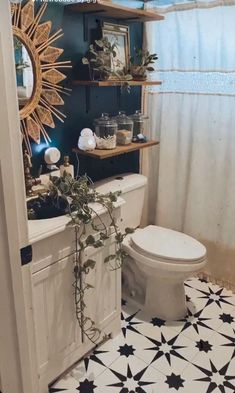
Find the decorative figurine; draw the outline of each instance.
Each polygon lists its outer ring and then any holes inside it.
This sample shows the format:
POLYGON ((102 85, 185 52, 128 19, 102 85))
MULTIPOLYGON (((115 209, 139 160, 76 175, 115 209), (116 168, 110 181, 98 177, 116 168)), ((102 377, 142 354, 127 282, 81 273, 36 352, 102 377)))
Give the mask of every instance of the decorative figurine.
POLYGON ((86 151, 89 150, 94 150, 96 146, 96 143, 94 135, 92 130, 88 128, 84 128, 81 132, 78 142, 78 145, 79 149, 86 151))

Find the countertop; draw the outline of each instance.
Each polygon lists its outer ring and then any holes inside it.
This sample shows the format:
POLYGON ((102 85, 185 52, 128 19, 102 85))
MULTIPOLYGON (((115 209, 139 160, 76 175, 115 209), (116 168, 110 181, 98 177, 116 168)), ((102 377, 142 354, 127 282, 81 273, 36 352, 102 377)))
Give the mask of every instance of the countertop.
MULTIPOLYGON (((65 230, 68 224, 72 219, 68 216, 62 216, 48 219, 36 220, 28 220, 28 232, 29 244, 32 244, 49 237, 61 232, 65 230)), ((104 207, 97 203, 90 204, 95 211, 100 215, 105 214, 106 210, 104 207)), ((117 208, 123 205, 125 202, 120 196, 115 204, 114 202, 114 207, 117 208)), ((95 217, 95 212, 94 214, 95 217)))

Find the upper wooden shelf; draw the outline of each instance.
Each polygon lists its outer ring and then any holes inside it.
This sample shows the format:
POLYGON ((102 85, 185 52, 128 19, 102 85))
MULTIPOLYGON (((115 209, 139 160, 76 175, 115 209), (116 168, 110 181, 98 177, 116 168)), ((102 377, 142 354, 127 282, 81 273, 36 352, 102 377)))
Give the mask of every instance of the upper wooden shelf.
POLYGON ((75 148, 74 147, 73 152, 92 157, 93 158, 104 159, 109 158, 123 154, 128 153, 145 148, 153 146, 159 144, 159 142, 157 141, 148 141, 144 143, 131 143, 130 145, 126 145, 118 146, 114 149, 106 150, 97 149, 90 151, 86 151, 80 150, 79 148, 75 148))
POLYGON ((142 10, 125 7, 119 4, 112 3, 111 1, 97 0, 96 2, 92 2, 88 3, 88 2, 72 4, 66 6, 70 11, 89 14, 96 14, 102 17, 112 18, 120 20, 126 20, 130 22, 137 22, 135 21, 143 22, 163 20, 165 18, 161 15, 160 15, 153 11, 142 10))
MULTIPOLYGON (((74 85, 89 86, 98 87, 117 86, 121 86, 126 81, 115 80, 95 81, 78 80, 74 80, 73 83, 74 85)), ((163 83, 160 81, 140 81, 132 80, 127 83, 131 86, 147 86, 156 85, 160 85, 163 83)))

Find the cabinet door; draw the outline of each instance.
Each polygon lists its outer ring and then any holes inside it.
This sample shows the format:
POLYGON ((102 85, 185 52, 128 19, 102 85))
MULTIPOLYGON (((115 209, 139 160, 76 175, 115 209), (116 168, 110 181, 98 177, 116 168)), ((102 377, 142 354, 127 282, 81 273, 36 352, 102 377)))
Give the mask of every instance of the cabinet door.
POLYGON ((73 271, 73 257, 68 257, 32 275, 33 295, 33 303, 34 317, 38 371, 40 375, 44 374, 48 374, 48 382, 57 377, 69 367, 76 360, 80 357, 78 354, 74 358, 73 353, 78 352, 81 344, 81 339, 80 330, 75 317, 74 296, 73 297, 74 290, 72 286, 74 280, 73 271))
POLYGON ((115 253, 115 246, 114 241, 111 239, 106 242, 105 247, 98 249, 87 249, 84 255, 84 261, 89 258, 96 260, 96 265, 94 270, 90 271, 86 278, 86 282, 92 285, 94 287, 86 291, 85 298, 86 307, 84 311, 85 315, 89 316, 96 324, 97 327, 107 334, 113 333, 108 330, 113 329, 112 322, 115 319, 120 320, 121 300, 121 269, 111 271, 109 264, 105 264, 104 261, 105 257, 115 253))

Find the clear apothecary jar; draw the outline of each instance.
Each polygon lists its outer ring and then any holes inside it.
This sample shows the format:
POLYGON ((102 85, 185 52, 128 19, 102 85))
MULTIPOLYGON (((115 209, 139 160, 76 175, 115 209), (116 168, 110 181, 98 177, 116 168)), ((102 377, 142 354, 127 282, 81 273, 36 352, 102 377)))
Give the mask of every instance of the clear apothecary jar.
POLYGON ((136 112, 132 115, 130 117, 133 121, 134 124, 133 129, 133 137, 135 137, 139 134, 141 134, 145 135, 148 129, 148 122, 149 118, 148 116, 143 114, 140 110, 136 110, 136 112))
POLYGON ((94 120, 95 131, 96 147, 96 148, 101 149, 112 149, 116 148, 116 135, 118 128, 117 122, 113 119, 108 116, 110 115, 106 113, 102 113, 101 117, 94 120))
POLYGON ((126 145, 124 144, 129 144, 132 142, 133 132, 133 128, 134 124, 132 119, 129 117, 128 117, 124 111, 120 111, 118 115, 114 118, 116 121, 118 125, 117 142, 117 144, 126 145))

